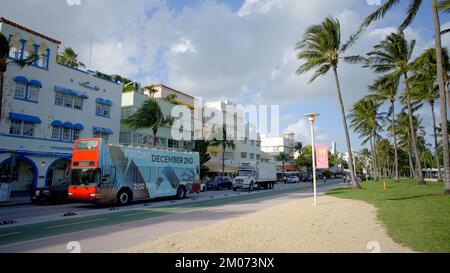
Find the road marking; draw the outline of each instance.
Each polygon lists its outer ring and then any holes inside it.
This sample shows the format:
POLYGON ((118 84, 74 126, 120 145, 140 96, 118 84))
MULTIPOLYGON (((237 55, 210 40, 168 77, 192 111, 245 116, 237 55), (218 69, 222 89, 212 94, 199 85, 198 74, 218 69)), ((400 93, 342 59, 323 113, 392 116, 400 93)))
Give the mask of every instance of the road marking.
POLYGON ((13 235, 19 234, 22 232, 12 232, 10 233, 0 234, 0 237, 3 237, 13 235))
POLYGON ((52 229, 62 227, 74 225, 89 223, 94 222, 106 220, 109 218, 100 218, 98 219, 83 221, 82 221, 71 223, 58 225, 52 226, 47 227, 47 229, 52 229))
POLYGON ((136 213, 124 215, 124 217, 127 217, 139 215, 148 214, 153 212, 153 210, 147 210, 149 211, 136 213))

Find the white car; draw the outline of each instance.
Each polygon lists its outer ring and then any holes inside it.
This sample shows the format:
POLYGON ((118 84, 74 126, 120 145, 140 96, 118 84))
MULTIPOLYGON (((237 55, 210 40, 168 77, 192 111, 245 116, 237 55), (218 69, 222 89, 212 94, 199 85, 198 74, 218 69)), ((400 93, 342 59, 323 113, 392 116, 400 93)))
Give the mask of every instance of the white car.
POLYGON ((289 176, 288 178, 287 176, 286 182, 289 183, 299 183, 300 181, 299 177, 295 176, 289 176))

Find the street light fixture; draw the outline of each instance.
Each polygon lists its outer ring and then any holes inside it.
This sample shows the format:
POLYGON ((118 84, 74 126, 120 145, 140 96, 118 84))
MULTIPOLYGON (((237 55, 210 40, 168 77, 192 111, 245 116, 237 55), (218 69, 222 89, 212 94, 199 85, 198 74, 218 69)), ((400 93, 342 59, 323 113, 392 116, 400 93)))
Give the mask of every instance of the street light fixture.
POLYGON ((314 128, 315 118, 319 117, 320 115, 321 114, 312 113, 308 113, 310 114, 305 114, 304 117, 306 117, 309 119, 311 130, 311 138, 312 152, 312 156, 313 176, 313 181, 314 201, 314 206, 318 205, 317 204, 317 192, 316 173, 316 165, 315 154, 314 135, 314 128))

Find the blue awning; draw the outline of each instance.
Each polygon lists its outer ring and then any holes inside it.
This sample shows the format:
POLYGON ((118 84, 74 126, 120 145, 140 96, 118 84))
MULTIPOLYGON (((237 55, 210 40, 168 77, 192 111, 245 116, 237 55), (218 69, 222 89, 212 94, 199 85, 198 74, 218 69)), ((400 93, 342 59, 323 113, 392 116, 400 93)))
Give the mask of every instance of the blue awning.
POLYGON ((18 83, 28 84, 28 82, 29 82, 27 78, 22 76, 17 76, 14 81, 18 83))
POLYGON ((88 99, 89 97, 86 93, 74 90, 71 89, 58 86, 55 86, 55 92, 62 93, 75 96, 81 97, 85 99, 88 99))
POLYGON ((105 102, 106 101, 101 98, 97 98, 96 101, 97 103, 104 104, 105 102))
POLYGON ((41 87, 43 86, 41 82, 37 80, 31 80, 29 83, 29 85, 34 86, 39 88, 43 88, 41 87))
POLYGON ((100 127, 94 126, 93 129, 94 132, 99 132, 107 134, 113 134, 113 131, 111 129, 100 127))
POLYGON ((84 126, 82 124, 76 123, 78 124, 75 124, 73 128, 77 130, 84 130, 84 126))
POLYGON ((104 129, 106 134, 113 134, 113 131, 111 129, 105 128, 104 129))
POLYGON ((28 115, 16 113, 10 112, 9 114, 9 118, 12 120, 24 121, 32 123, 41 123, 41 121, 39 117, 35 116, 28 115))
POLYGON ((107 99, 104 101, 105 106, 106 105, 112 106, 113 103, 111 103, 113 102, 107 99))
POLYGON ((59 127, 63 127, 63 122, 59 120, 54 120, 51 124, 52 126, 59 127))
POLYGON ((73 123, 69 122, 65 122, 63 125, 64 128, 74 128, 74 127, 73 123))

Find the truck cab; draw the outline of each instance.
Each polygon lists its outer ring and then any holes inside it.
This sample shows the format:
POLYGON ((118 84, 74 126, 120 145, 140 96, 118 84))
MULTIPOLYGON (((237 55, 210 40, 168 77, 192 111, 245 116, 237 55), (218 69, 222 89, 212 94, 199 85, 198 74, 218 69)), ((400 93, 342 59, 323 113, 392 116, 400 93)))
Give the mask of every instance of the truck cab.
POLYGON ((243 167, 241 166, 238 171, 237 175, 234 179, 233 184, 233 190, 236 191, 239 189, 246 189, 253 190, 255 186, 255 182, 257 181, 256 169, 248 167, 243 167))
POLYGON ((276 179, 276 172, 275 165, 268 163, 261 162, 251 163, 243 162, 240 166, 238 170, 237 175, 234 179, 233 184, 233 190, 236 191, 239 189, 247 189, 250 191, 261 188, 267 189, 271 189, 274 187, 274 183, 276 179))

